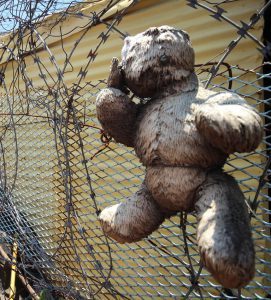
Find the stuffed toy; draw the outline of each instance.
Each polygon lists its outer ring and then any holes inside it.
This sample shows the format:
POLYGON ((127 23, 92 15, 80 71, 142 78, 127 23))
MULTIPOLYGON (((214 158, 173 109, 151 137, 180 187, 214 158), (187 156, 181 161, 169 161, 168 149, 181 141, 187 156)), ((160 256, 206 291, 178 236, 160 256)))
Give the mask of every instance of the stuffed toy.
POLYGON ((244 286, 253 278, 255 270, 255 255, 250 226, 250 220, 243 194, 234 178, 223 172, 223 165, 230 154, 236 152, 249 152, 256 149, 262 139, 262 125, 260 116, 238 95, 228 92, 217 92, 203 89, 194 71, 194 52, 187 32, 167 26, 149 28, 144 32, 125 39, 122 51, 122 60, 113 59, 107 87, 98 94, 96 102, 97 116, 105 132, 118 142, 133 148, 140 161, 147 168, 144 181, 135 194, 121 203, 106 208, 98 215, 105 234, 122 243, 139 241, 152 233, 165 219, 181 211, 188 212, 195 211, 198 220, 197 229, 197 241, 201 258, 204 265, 218 282, 227 288, 239 288, 244 286), (136 97, 145 100, 138 103, 129 97, 129 93, 133 93, 136 97))

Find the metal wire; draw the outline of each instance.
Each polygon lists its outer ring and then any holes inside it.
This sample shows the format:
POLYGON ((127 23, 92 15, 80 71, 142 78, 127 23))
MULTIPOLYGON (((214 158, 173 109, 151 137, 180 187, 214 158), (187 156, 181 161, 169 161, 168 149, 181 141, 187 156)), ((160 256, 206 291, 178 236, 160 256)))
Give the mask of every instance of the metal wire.
MULTIPOLYGON (((253 14, 248 25, 242 21, 240 25, 225 14, 224 6, 236 0, 212 1, 188 0, 187 5, 196 9, 206 10, 216 22, 221 20, 238 30, 237 35, 219 57, 196 66, 197 73, 205 85, 212 89, 233 91, 244 97, 254 106, 260 110, 265 123, 265 136, 261 147, 255 153, 232 155, 227 163, 226 170, 233 175, 238 174, 239 183, 246 196, 248 208, 250 209, 256 250, 256 277, 246 288, 238 291, 222 289, 202 266, 198 253, 195 234, 196 230, 196 216, 182 213, 164 223, 160 229, 142 242, 125 245, 120 245, 107 238, 102 231, 97 216, 102 208, 130 196, 144 176, 144 172, 132 150, 116 143, 105 135, 96 119, 94 102, 98 91, 106 86, 104 78, 94 82, 86 82, 86 76, 92 65, 99 57, 99 49, 114 35, 123 39, 129 34, 118 27, 128 10, 139 1, 130 1, 126 8, 118 10, 112 18, 104 19, 105 14, 122 2, 117 0, 107 1, 99 11, 84 14, 83 6, 100 1, 63 1, 53 0, 41 1, 0 1, 2 12, 0 19, 0 31, 8 32, 8 37, 1 42, 0 69, 0 158, 0 234, 3 253, 11 258, 10 247, 16 238, 19 248, 18 271, 39 295, 48 293, 55 298, 62 297, 69 299, 146 299, 151 298, 198 299, 267 299, 271 292, 270 228, 271 224, 270 171, 270 98, 262 96, 271 91, 269 86, 263 85, 264 79, 271 79, 271 73, 263 72, 263 67, 271 66, 269 61, 250 70, 227 62, 227 57, 243 38, 251 39, 263 54, 270 49, 251 33, 251 28, 261 19, 271 3, 270 0, 253 14), (79 71, 74 64, 74 56, 91 31, 97 35, 95 44, 79 71), (82 28, 75 27, 65 31, 61 26, 56 34, 57 25, 70 16, 85 20, 82 28), (61 60, 48 42, 49 37, 61 41, 61 60), (67 47, 65 43, 66 36, 73 32, 77 34, 76 43, 67 47), (42 27, 48 15, 58 12, 45 32, 42 27), (36 69, 35 77, 31 77, 26 68, 30 58, 36 69), (64 78, 72 73, 73 85, 67 85, 64 78), (103 24, 102 32, 97 33, 94 27, 103 24), (35 84, 36 80, 42 80, 42 86, 35 84)), ((1 289, 3 297, 7 297, 8 288, 2 279, 1 289)), ((5 265, 7 258, 0 255, 0 265, 5 265)))

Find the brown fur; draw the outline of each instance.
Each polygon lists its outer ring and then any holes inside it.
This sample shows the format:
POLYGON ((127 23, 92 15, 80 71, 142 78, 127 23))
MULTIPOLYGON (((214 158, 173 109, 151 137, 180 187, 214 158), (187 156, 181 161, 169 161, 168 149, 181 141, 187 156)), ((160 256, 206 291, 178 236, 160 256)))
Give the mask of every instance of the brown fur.
POLYGON ((201 88, 194 71, 194 52, 187 33, 167 26, 156 28, 151 28, 144 32, 126 39, 122 52, 122 60, 119 67, 113 59, 109 82, 113 87, 103 90, 97 98, 97 107, 98 117, 106 131, 113 136, 115 140, 134 147, 137 155, 146 168, 145 184, 141 187, 140 191, 124 202, 103 210, 100 217, 105 233, 122 243, 137 241, 145 237, 158 228, 164 218, 178 211, 190 211, 196 208, 199 223, 197 233, 199 248, 205 266, 221 284, 228 288, 235 288, 245 286, 254 275, 254 251, 248 215, 243 195, 234 179, 221 171, 229 153, 252 151, 258 146, 262 136, 261 118, 242 98, 229 92, 217 93, 201 88), (138 106, 133 103, 125 93, 125 85, 138 97, 152 97, 144 106, 138 106))

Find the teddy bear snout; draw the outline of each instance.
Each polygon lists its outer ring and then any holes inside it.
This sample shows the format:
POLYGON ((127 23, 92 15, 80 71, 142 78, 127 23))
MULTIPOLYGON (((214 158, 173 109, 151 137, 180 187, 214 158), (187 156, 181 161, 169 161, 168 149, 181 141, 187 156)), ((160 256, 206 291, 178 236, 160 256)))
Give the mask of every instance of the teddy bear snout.
POLYGON ((163 65, 165 65, 169 63, 170 59, 166 54, 164 54, 160 56, 159 59, 160 63, 163 65))

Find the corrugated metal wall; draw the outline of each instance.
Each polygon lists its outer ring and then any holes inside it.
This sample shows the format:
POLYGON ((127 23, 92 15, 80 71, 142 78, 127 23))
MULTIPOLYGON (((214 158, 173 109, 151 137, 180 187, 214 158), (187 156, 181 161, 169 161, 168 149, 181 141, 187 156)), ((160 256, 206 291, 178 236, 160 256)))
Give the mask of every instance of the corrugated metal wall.
MULTIPOLYGON (((84 283, 85 278, 80 274, 80 264, 75 258, 76 250, 84 262, 87 274, 102 280, 101 274, 93 269, 93 260, 86 250, 84 242, 75 243, 77 250, 69 238, 63 239, 65 232, 64 226, 66 221, 65 192, 55 149, 55 141, 58 137, 51 129, 48 123, 40 123, 33 128, 36 118, 27 116, 20 119, 24 126, 17 127, 17 135, 20 158, 14 196, 17 207, 27 216, 39 234, 39 241, 48 254, 53 254, 61 242, 63 246, 55 256, 58 260, 56 264, 68 277, 72 276, 79 282, 84 283)), ((80 97, 75 99, 77 111, 86 125, 82 133, 90 172, 97 201, 101 208, 120 200, 133 192, 141 181, 144 171, 133 154, 123 147, 111 143, 111 148, 93 157, 102 145, 99 131, 91 128, 99 125, 95 118, 94 100, 97 88, 91 87, 107 76, 112 57, 119 57, 123 42, 118 33, 111 32, 107 41, 99 48, 97 57, 89 66, 88 71, 81 85, 87 84, 80 92, 80 97)), ((183 252, 183 244, 179 237, 178 218, 174 218, 153 235, 153 240, 172 255, 166 255, 159 249, 151 248, 148 241, 127 245, 111 243, 114 268, 111 275, 111 283, 123 294, 133 299, 159 297, 181 297, 181 290, 188 291, 190 283, 186 269, 178 261, 183 252)), ((43 89, 47 89, 45 82, 54 88, 59 71, 56 66, 62 70, 68 57, 69 61, 63 74, 61 87, 71 88, 78 83, 80 71, 85 67, 90 51, 95 49, 100 35, 107 27, 103 24, 87 29, 88 19, 84 17, 68 17, 52 29, 50 28, 56 16, 50 16, 39 29, 40 37, 44 37, 48 48, 44 49, 42 39, 37 37, 37 43, 40 47, 35 54, 27 55, 27 42, 25 48, 25 71, 35 88, 40 90, 40 95, 36 94, 31 95, 34 99, 43 98, 43 89), (42 62, 43 67, 35 62, 36 58, 42 62), (63 40, 58 36, 61 29, 63 40), (52 36, 47 34, 52 30, 52 36), (74 49, 76 42, 78 46, 74 49)), ((206 10, 196 9, 188 6, 186 1, 178 0, 159 1, 148 0, 141 1, 128 11, 118 27, 123 32, 127 32, 132 35, 152 26, 169 25, 186 30, 190 35, 196 54, 196 64, 218 61, 222 52, 237 35, 237 30, 227 22, 214 20, 206 10)), ((73 180, 77 181, 74 196, 80 219, 86 226, 89 240, 96 243, 100 251, 100 257, 108 268, 109 260, 103 238, 97 238, 101 233, 94 208, 90 209, 89 192, 83 179, 84 170, 80 165, 80 149, 76 143, 69 145, 73 155, 70 159, 73 166, 73 180)), ((265 159, 259 155, 232 157, 228 170, 241 181, 243 190, 252 197, 255 192, 262 169, 258 167, 265 159), (236 171, 235 166, 240 167, 242 171, 236 171)), ((227 59, 227 63, 251 70, 262 63, 262 55, 257 49, 255 42, 248 38, 244 38, 227 59)), ((225 5, 226 15, 238 24, 242 21, 248 22, 252 14, 262 5, 264 1, 240 0, 225 5)), ((4 143, 6 148, 8 181, 12 181, 15 170, 14 133, 6 134, 4 143)), ((255 74, 246 73, 242 78, 242 82, 234 81, 232 89, 241 93, 255 96, 256 90, 254 86, 242 83, 254 81, 255 74)), ((5 77, 7 86, 11 86, 14 79, 14 67, 18 63, 5 52, 1 64, 6 66, 5 77)), ((100 11, 110 1, 100 1, 96 4, 81 6, 82 13, 87 16, 93 11, 100 11)), ((220 295, 215 285, 211 286, 212 279, 204 271, 203 284, 208 285, 209 295, 220 295)), ((24 114, 29 103, 17 105, 14 90, 9 90, 14 100, 14 113, 24 114)), ((259 22, 250 32, 258 39, 262 37, 263 23, 259 22)), ((45 110, 37 106, 28 107, 30 114, 46 117, 45 110)), ((122 1, 121 5, 105 15, 104 19, 109 21, 114 12, 127 6, 131 1, 122 1)), ((191 246, 192 259, 198 263, 195 247, 191 246)), ((11 108, 4 102, 1 109, 8 114, 11 108)), ((69 133, 71 139, 78 139, 72 129, 69 133)), ((258 289, 256 282, 252 287, 263 296, 263 291, 258 289)), ((240 69, 236 68, 234 76, 240 75, 240 69)), ((75 225, 74 234, 79 236, 75 225)), ((1 127, 1 134, 7 131, 1 127)), ((65 150, 58 148, 60 154, 65 150)), ((9 37, 2 37, 4 42, 9 37)), ((20 117, 15 117, 17 123, 20 117)), ((265 246, 264 241, 258 241, 265 246)), ((6 91, 0 90, 3 95, 6 91)))

